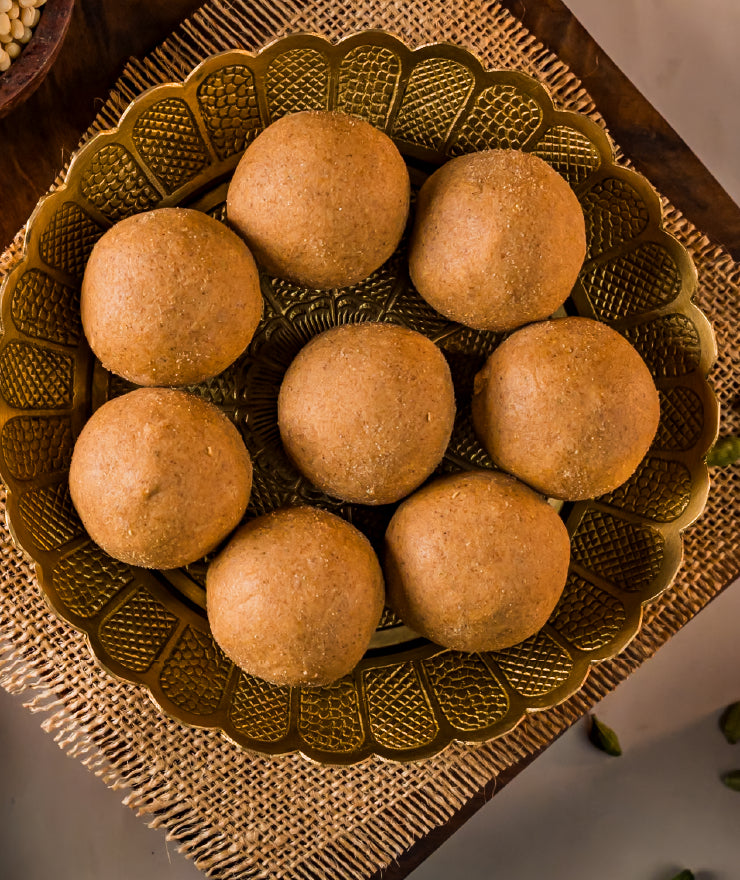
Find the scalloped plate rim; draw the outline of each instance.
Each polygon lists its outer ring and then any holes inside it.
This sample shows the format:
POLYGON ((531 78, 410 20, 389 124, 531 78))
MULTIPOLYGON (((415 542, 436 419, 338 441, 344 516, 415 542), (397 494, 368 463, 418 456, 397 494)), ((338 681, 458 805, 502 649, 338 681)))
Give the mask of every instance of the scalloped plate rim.
MULTIPOLYGON (((710 340, 711 351, 707 352, 702 344, 702 364, 697 368, 705 382, 702 402, 712 404, 712 413, 705 412, 704 437, 708 423, 713 426, 712 438, 716 438, 719 424, 719 404, 707 377, 716 357, 716 340, 709 320, 692 300, 697 286, 697 273, 691 256, 679 240, 663 227, 664 213, 658 193, 647 179, 633 169, 618 163, 614 144, 608 132, 587 115, 556 108, 550 90, 545 84, 521 70, 502 68, 487 68, 476 54, 465 47, 445 42, 430 42, 411 47, 393 33, 378 29, 356 31, 333 43, 319 34, 303 31, 270 40, 257 50, 229 49, 204 58, 183 80, 157 84, 140 93, 122 112, 115 126, 97 132, 73 154, 59 186, 40 198, 27 221, 21 249, 16 264, 4 279, 0 293, 4 310, 13 283, 26 265, 38 215, 49 201, 63 203, 69 178, 81 163, 120 131, 140 104, 192 84, 206 69, 229 57, 255 60, 268 55, 278 47, 308 38, 329 48, 356 41, 358 45, 379 45, 371 41, 375 36, 390 41, 412 56, 431 55, 441 47, 451 50, 474 63, 478 75, 514 74, 529 81, 546 96, 556 119, 577 119, 604 138, 609 150, 608 168, 617 169, 619 177, 639 179, 648 186, 652 196, 647 206, 651 213, 656 212, 657 229, 672 238, 687 257, 693 281, 666 308, 666 313, 678 313, 670 308, 680 297, 684 308, 696 322, 705 325, 701 341, 710 340)), ((397 753, 382 746, 364 743, 362 748, 345 754, 306 748, 271 749, 268 743, 261 749, 252 748, 235 739, 218 723, 185 722, 162 704, 154 688, 134 676, 111 670, 92 645, 90 634, 56 606, 43 584, 48 580, 43 562, 36 559, 37 549, 32 552, 16 536, 13 523, 17 515, 17 493, 10 487, 17 482, 9 473, 3 459, 1 475, 8 487, 6 516, 13 539, 21 551, 33 561, 42 594, 51 610, 84 636, 93 659, 108 675, 143 688, 159 710, 175 721, 200 729, 215 729, 220 735, 243 751, 260 756, 300 754, 310 761, 325 765, 343 766, 377 760, 404 763, 421 760, 441 754, 454 744, 463 745, 491 742, 511 732, 529 715, 560 705, 581 690, 593 667, 621 653, 640 632, 645 608, 671 587, 680 568, 680 561, 669 581, 654 595, 641 601, 637 624, 624 640, 618 638, 620 648, 595 660, 584 654, 580 659, 578 681, 571 682, 572 670, 565 682, 553 691, 563 691, 558 699, 542 707, 527 707, 504 728, 492 736, 483 731, 461 731, 461 738, 453 737, 439 747, 434 742, 397 753)), ((688 506, 676 520, 665 524, 657 531, 677 534, 683 556, 682 533, 702 515, 710 487, 708 468, 702 458, 711 445, 712 439, 699 454, 702 497, 696 500, 693 492, 688 506)), ((8 412, 19 414, 2 399, 0 403, 0 417, 5 425, 8 412)), ((4 343, 7 333, 3 327, 0 346, 4 343)))

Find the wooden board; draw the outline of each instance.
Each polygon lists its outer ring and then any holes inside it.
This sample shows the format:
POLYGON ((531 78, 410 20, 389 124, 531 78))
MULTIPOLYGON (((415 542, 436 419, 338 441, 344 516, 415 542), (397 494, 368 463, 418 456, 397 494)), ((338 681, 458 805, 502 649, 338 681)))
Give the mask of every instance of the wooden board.
MULTIPOLYGON (((4 194, 0 216, 0 246, 5 247, 21 227, 95 116, 96 110, 131 55, 143 55, 164 39, 179 21, 200 6, 199 0, 171 0, 157 4, 141 0, 78 0, 67 38, 53 69, 36 93, 0 122, 0 193, 4 194)), ((525 26, 579 75, 596 102, 619 145, 642 172, 711 239, 726 246, 735 259, 740 259, 740 210, 682 140, 597 45, 560 0, 500 0, 525 26)), ((504 776, 484 787, 447 822, 416 844, 376 880, 400 880, 429 855, 497 791, 535 759, 536 754, 526 756, 504 776)))

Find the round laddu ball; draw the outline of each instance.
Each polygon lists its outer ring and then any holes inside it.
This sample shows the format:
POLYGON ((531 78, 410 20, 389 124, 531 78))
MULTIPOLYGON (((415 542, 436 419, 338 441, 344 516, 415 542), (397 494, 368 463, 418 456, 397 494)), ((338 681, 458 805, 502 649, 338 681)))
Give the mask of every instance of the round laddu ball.
POLYGON ((362 119, 334 112, 304 111, 280 118, 264 130, 246 150, 235 171, 227 193, 227 219, 248 244, 260 264, 270 273, 313 288, 343 287, 363 280, 392 256, 402 237, 409 211, 410 188, 409 175, 402 156, 389 137, 362 119))
POLYGON ((504 331, 547 317, 560 307, 570 294, 584 260, 586 248, 585 223, 580 203, 566 181, 548 164, 532 154, 514 150, 490 150, 453 158, 429 177, 420 190, 409 253, 410 276, 418 292, 435 309, 452 320, 477 329, 504 331))
POLYGON ((246 509, 251 491, 252 469, 250 458, 238 431, 216 407, 190 394, 175 389, 141 388, 107 402, 94 413, 84 427, 74 447, 69 476, 71 499, 90 537, 111 556, 132 565, 160 569, 170 569, 190 564, 215 548, 238 524, 246 509))
POLYGON ((549 618, 565 586, 571 549, 566 528, 555 510, 539 495, 510 476, 492 471, 474 471, 438 478, 404 501, 395 513, 386 532, 385 572, 389 603, 408 626, 443 647, 470 652, 499 650, 516 644, 537 632, 549 618))
POLYGON ((384 607, 384 586, 379 562, 368 540, 357 529, 335 515, 310 507, 285 508, 255 519, 242 526, 209 567, 207 574, 207 615, 214 638, 228 656, 244 671, 277 685, 326 685, 348 674, 363 657, 384 607))
POLYGON ((632 475, 652 443, 659 421, 659 397, 650 373, 637 351, 620 334, 602 323, 583 317, 569 317, 529 325, 513 333, 493 353, 475 380, 472 411, 475 430, 496 464, 546 495, 565 500, 584 500, 612 491, 632 475))
POLYGON ((367 323, 335 327, 315 337, 301 350, 287 370, 278 396, 278 423, 283 445, 298 469, 323 492, 346 501, 371 505, 391 503, 407 495, 432 473, 441 460, 449 442, 455 415, 454 391, 449 368, 441 351, 427 337, 397 325, 367 323))
POLYGON ((189 209, 163 208, 131 216, 110 228, 94 246, 85 270, 81 294, 81 313, 83 328, 91 348, 105 368, 139 385, 189 385, 221 373, 243 352, 253 337, 262 313, 262 298, 256 264, 244 242, 223 224, 201 212, 189 209))

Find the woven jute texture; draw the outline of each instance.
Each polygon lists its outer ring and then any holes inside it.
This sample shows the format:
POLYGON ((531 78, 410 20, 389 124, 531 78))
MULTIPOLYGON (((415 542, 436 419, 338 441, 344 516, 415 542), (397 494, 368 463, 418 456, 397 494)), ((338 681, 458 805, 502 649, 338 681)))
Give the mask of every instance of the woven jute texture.
MULTIPOLYGON (((124 800, 152 825, 164 828, 207 875, 222 878, 365 878, 385 866, 433 828, 444 822, 487 782, 546 745, 664 643, 740 571, 738 540, 738 469, 716 472, 706 513, 685 537, 685 562, 674 586, 646 610, 642 632, 622 655, 595 668, 580 693, 557 708, 531 716, 507 737, 483 746, 454 745, 433 759, 407 766, 373 760, 351 767, 321 767, 298 756, 267 758, 246 754, 214 731, 189 729, 165 717, 138 686, 116 682, 93 662, 84 637, 51 615, 35 581, 32 565, 13 546, 7 531, 2 532, 0 611, 0 680, 9 691, 26 694, 29 707, 44 714, 43 724, 59 744, 112 787, 125 792, 124 800)), ((412 46, 443 39, 467 47, 491 67, 517 67, 547 83, 557 105, 600 117, 576 77, 496 3, 450 0, 319 2, 305 4, 212 0, 146 60, 130 62, 87 136, 115 124, 120 111, 143 89, 163 81, 178 80, 209 53, 235 47, 255 49, 276 36, 299 30, 313 31, 333 39, 364 28, 379 27, 395 33, 412 46)), ((699 275, 698 303, 713 323, 720 352, 711 379, 724 409, 722 433, 738 432, 738 348, 740 267, 664 201, 668 227, 692 253, 699 275)), ((0 261, 0 273, 7 272, 19 258, 20 237, 0 261)))

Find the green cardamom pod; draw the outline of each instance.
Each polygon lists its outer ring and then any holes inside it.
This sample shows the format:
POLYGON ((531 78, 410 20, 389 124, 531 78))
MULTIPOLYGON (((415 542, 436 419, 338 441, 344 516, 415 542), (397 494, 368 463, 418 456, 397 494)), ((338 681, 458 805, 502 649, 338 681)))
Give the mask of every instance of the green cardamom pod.
POLYGON ((740 701, 727 706, 720 719, 720 727, 728 743, 733 744, 740 742, 740 701))
POLYGON ((623 753, 617 736, 613 730, 598 719, 595 715, 591 715, 588 736, 593 745, 612 756, 619 756, 623 753))
POLYGON ((720 467, 729 465, 734 463, 740 459, 740 436, 730 436, 719 439, 707 455, 706 461, 708 466, 713 467, 720 467))
POLYGON ((721 778, 723 783, 728 787, 736 791, 740 791, 740 770, 735 770, 724 774, 721 778))
POLYGON ((695 880, 695 876, 693 872, 687 869, 681 871, 672 878, 672 880, 695 880))

